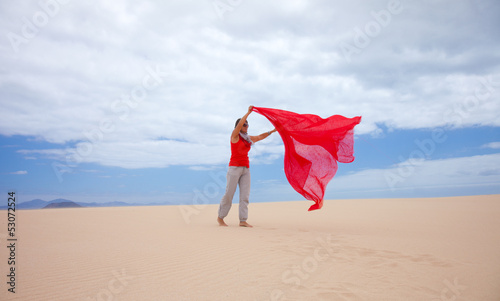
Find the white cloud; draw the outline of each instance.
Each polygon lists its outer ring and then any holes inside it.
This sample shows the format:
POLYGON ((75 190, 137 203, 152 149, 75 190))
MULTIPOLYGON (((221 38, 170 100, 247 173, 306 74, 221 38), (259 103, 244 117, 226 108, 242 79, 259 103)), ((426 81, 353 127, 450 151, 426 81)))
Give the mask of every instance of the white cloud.
MULTIPOLYGON (((93 138, 91 152, 81 157, 81 161, 128 168, 163 167, 175 164, 198 166, 219 164, 228 161, 228 137, 235 119, 243 115, 250 104, 328 116, 338 114, 350 117, 362 115, 363 119, 356 133, 379 133, 377 123, 400 129, 429 128, 448 125, 458 127, 477 125, 500 126, 497 114, 500 110, 498 52, 498 6, 495 1, 482 1, 478 6, 467 2, 443 1, 434 4, 402 1, 404 9, 358 54, 348 64, 339 48, 341 42, 352 43, 356 26, 362 28, 373 20, 372 11, 378 12, 387 8, 388 1, 336 2, 277 1, 273 2, 255 1, 243 3, 220 19, 209 1, 198 3, 179 1, 135 3, 126 0, 109 4, 98 2, 72 2, 63 6, 53 18, 15 52, 7 38, 0 45, 0 107, 4 113, 0 121, 0 134, 33 136, 62 146, 47 150, 25 150, 26 154, 47 156, 64 161, 66 156, 93 138), (149 68, 159 68, 163 74, 161 84, 150 90, 141 102, 134 101, 133 94, 138 98, 149 68), (105 131, 95 132, 104 124, 113 126, 105 131)), ((37 3, 0 4, 0 24, 5 37, 9 32, 22 35, 23 17, 30 19, 40 8, 37 3)), ((270 123, 255 114, 250 116, 251 132, 268 131, 270 123)), ((267 163, 276 156, 280 141, 276 141, 258 156, 267 163)))
POLYGON ((11 172, 10 174, 15 175, 24 175, 28 174, 28 172, 24 170, 20 170, 22 171, 11 172))
POLYGON ((486 144, 481 147, 483 148, 499 149, 500 149, 500 142, 493 142, 486 144))
POLYGON ((500 154, 477 156, 435 160, 409 160, 385 169, 371 169, 358 172, 348 175, 335 177, 330 183, 327 189, 329 195, 336 195, 355 192, 359 195, 367 195, 387 197, 392 194, 401 195, 402 191, 419 194, 438 189, 446 188, 458 194, 469 188, 481 186, 488 187, 498 187, 500 183, 500 154))

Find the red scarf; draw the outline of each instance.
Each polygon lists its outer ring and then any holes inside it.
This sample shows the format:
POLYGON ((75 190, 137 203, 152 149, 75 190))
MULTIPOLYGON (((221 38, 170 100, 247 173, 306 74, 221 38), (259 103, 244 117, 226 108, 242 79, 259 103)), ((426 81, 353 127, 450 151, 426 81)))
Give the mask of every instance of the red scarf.
POLYGON ((340 115, 335 115, 324 119, 316 115, 308 114, 301 114, 277 109, 254 107, 253 111, 263 115, 272 123, 282 138, 285 148, 284 166, 287 179, 293 188, 307 199, 316 202, 309 209, 309 211, 322 208, 325 189, 328 183, 334 176, 338 168, 336 162, 347 163, 354 161, 353 138, 353 131, 355 126, 360 123, 362 117, 347 118, 340 115))

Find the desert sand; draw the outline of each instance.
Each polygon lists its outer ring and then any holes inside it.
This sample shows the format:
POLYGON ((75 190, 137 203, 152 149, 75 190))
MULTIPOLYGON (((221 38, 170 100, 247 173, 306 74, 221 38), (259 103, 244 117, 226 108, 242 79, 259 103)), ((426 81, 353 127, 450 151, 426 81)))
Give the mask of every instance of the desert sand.
POLYGON ((226 219, 230 227, 219 227, 216 221, 218 205, 55 209, 17 211, 16 278, 16 294, 7 292, 9 249, 5 247, 7 230, 6 211, 1 211, 0 240, 1 300, 239 300, 471 300, 500 301, 500 195, 417 199, 326 200, 321 210, 306 212, 312 202, 252 203, 249 208, 251 228, 238 227, 237 202, 226 219))

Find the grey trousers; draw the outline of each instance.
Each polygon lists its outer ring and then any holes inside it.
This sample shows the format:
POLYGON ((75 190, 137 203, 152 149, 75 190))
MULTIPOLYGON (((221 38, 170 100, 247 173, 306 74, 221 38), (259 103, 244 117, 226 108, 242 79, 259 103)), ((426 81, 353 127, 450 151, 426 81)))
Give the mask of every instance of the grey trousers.
POLYGON ((237 166, 229 166, 227 174, 227 181, 226 190, 224 195, 221 200, 218 213, 218 216, 223 219, 227 216, 232 205, 232 200, 238 184, 239 186, 240 197, 239 204, 239 216, 240 222, 245 222, 248 218, 248 209, 250 190, 250 172, 249 168, 245 167, 237 166))

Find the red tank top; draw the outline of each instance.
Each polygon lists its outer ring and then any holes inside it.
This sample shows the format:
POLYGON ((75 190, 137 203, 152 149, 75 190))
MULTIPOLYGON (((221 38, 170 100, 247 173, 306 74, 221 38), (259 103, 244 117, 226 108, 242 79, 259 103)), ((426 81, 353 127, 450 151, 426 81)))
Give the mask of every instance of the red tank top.
POLYGON ((231 157, 230 159, 229 166, 244 166, 248 168, 249 168, 249 162, 248 153, 251 147, 251 144, 242 138, 240 136, 238 142, 234 143, 231 142, 231 157))

